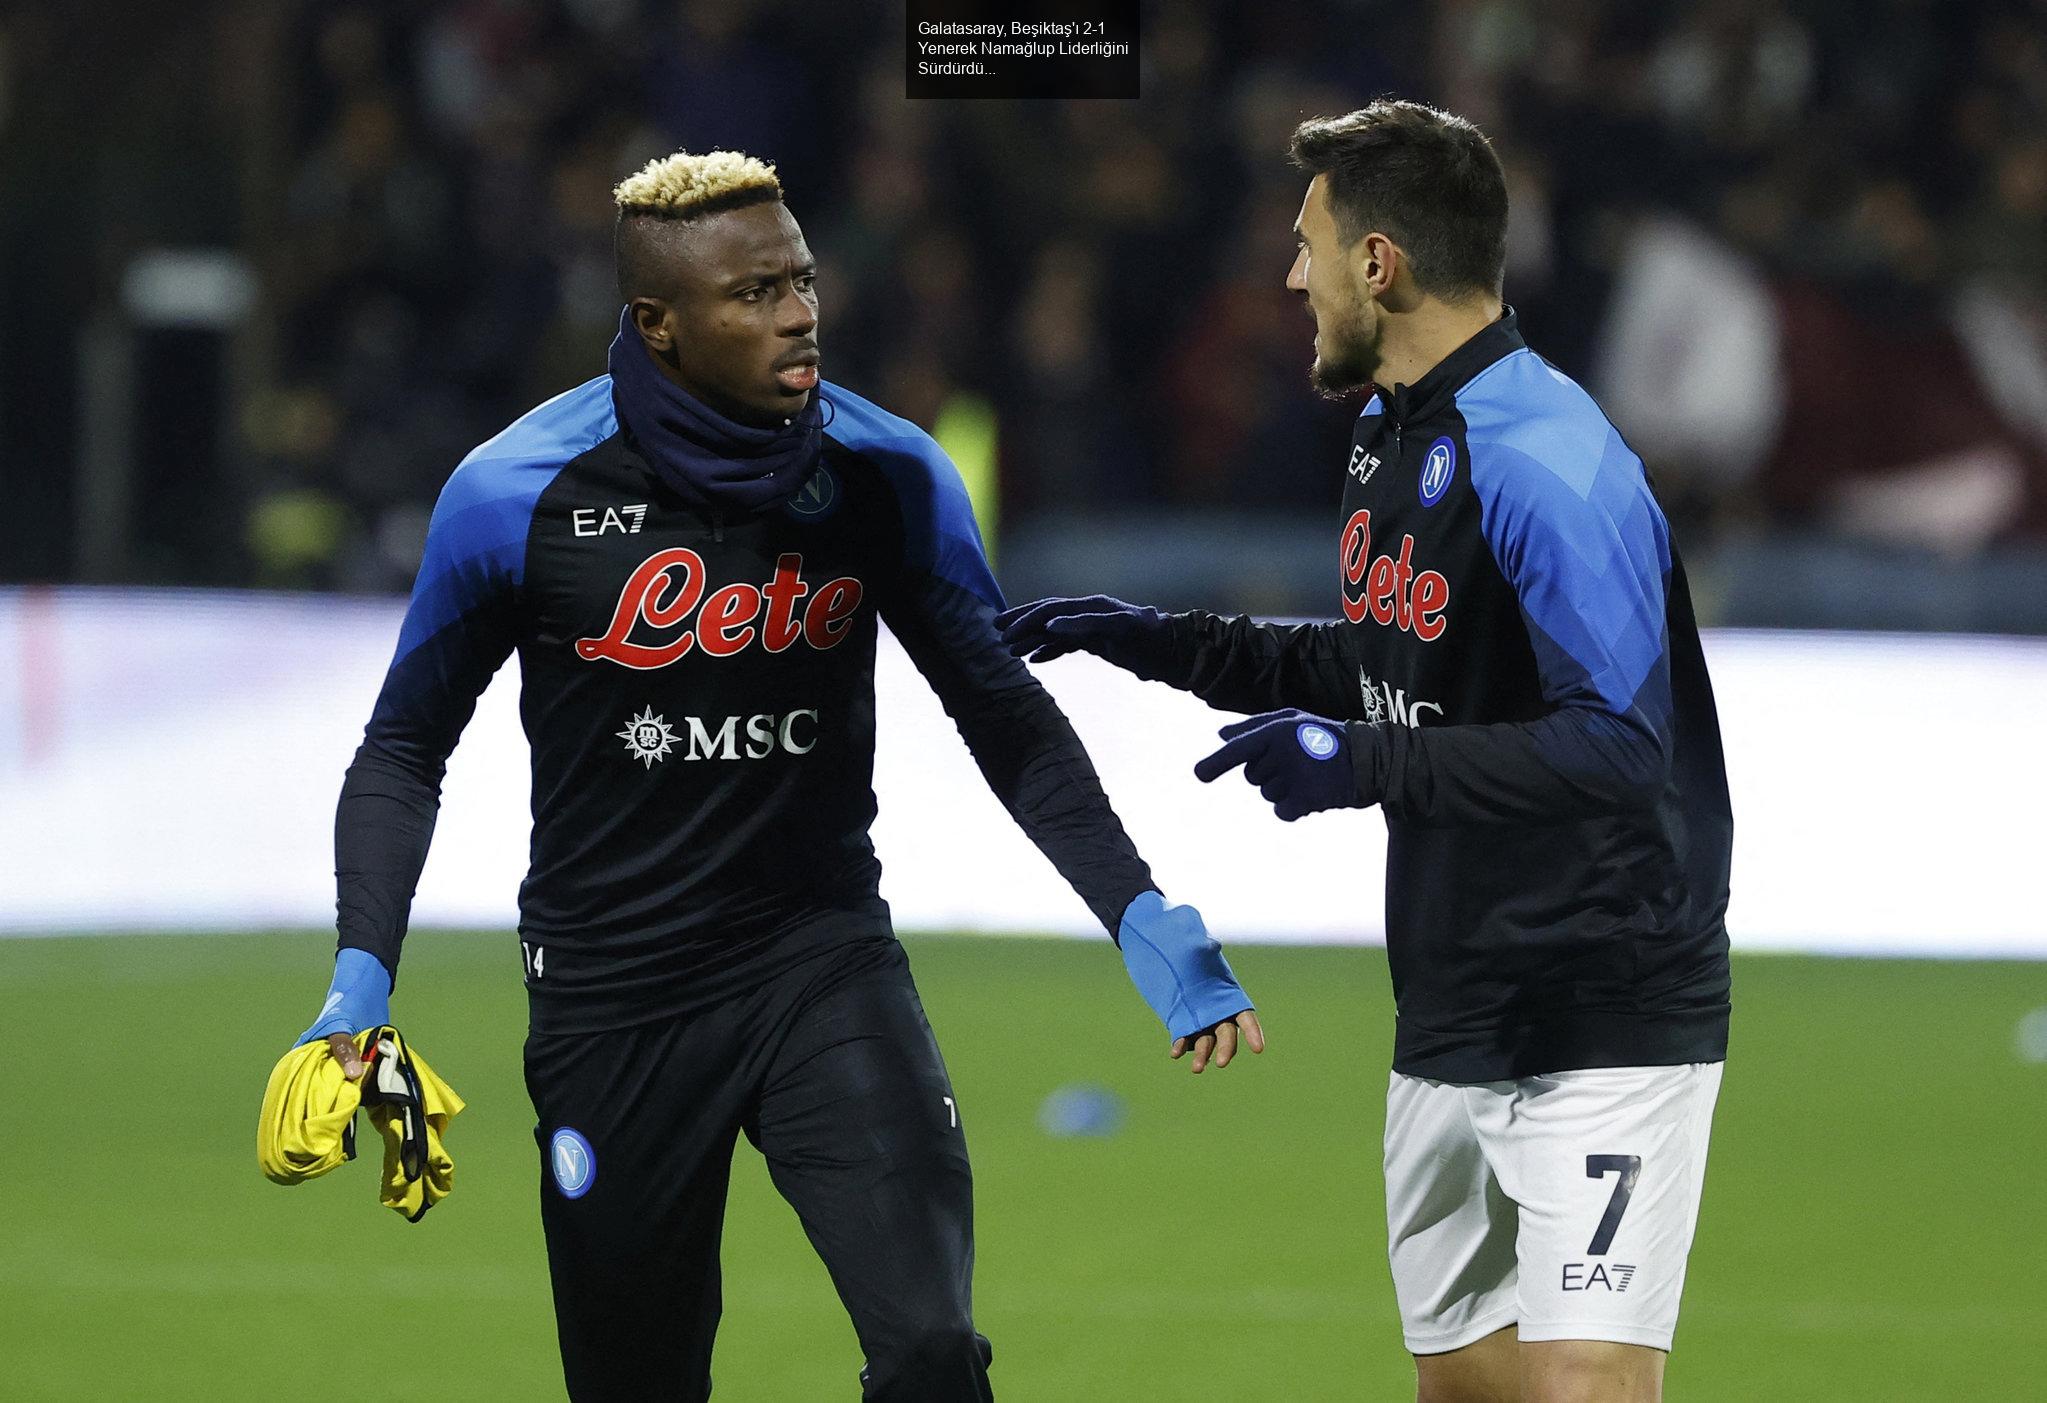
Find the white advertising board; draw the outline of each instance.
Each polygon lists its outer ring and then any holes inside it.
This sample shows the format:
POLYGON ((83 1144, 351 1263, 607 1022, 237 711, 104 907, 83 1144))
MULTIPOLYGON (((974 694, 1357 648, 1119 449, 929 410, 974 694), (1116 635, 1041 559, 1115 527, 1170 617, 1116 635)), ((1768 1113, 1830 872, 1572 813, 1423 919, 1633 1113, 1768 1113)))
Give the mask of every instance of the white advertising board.
MULTIPOLYGON (((74 589, 0 589, 0 933, 317 926, 332 921, 332 806, 395 641, 400 604, 321 597, 74 589)), ((1707 639, 1727 751, 1737 830, 1730 926, 1736 946, 1844 953, 2047 956, 2047 909, 2036 876, 2047 850, 2047 640, 1718 632, 1707 639)), ((1381 942, 1384 826, 1376 812, 1340 812, 1283 825, 1240 780, 1203 786, 1190 773, 1225 718, 1192 699, 1082 657, 1053 663, 1040 672, 1091 750, 1113 801, 1170 897, 1198 904, 1225 941, 1381 942)), ((1096 934, 1090 915, 989 795, 953 727, 893 641, 885 638, 878 667, 877 845, 900 929, 1096 934)), ((511 927, 527 848, 527 768, 512 665, 492 685, 450 766, 439 825, 415 906, 415 925, 511 927)))

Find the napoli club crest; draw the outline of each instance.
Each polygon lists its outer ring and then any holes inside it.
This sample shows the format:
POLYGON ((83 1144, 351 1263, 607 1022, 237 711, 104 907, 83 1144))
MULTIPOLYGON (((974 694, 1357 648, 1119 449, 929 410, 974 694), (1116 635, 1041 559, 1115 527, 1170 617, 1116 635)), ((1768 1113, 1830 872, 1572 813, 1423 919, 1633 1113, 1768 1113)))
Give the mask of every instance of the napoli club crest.
POLYGON ((1442 498, 1454 478, 1456 467, 1456 449, 1452 439, 1446 436, 1437 439, 1431 444, 1425 455, 1419 480, 1419 496, 1423 507, 1432 507, 1442 498))
POLYGON ((829 468, 820 465, 787 505, 788 511, 797 517, 809 520, 821 520, 832 514, 839 502, 840 488, 835 476, 829 468))
POLYGON ((565 1198, 578 1199, 587 1193, 595 1178, 595 1154, 589 1142, 580 1132, 568 1127, 560 1127, 551 1137, 549 1149, 550 1168, 557 1187, 565 1198))

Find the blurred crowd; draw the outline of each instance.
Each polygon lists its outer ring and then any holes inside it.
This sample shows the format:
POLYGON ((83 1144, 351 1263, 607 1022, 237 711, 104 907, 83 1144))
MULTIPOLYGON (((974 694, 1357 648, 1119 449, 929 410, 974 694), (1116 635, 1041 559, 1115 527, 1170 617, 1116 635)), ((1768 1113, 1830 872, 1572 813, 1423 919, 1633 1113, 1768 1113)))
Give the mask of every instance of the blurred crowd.
MULTIPOLYGON (((923 424, 991 424, 1004 526, 1125 515, 1328 515, 1354 407, 1317 400, 1305 385, 1310 325, 1283 286, 1302 183, 1283 156, 1294 123, 1390 93, 1436 101, 1480 122, 1505 159, 1514 208, 1506 288, 1532 345, 1593 388, 1653 467, 1689 549, 1776 533, 1960 561, 2047 540, 2047 5, 2038 0, 1366 0, 1170 0, 1145 7, 1141 102, 908 102, 898 6, 789 0, 323 0, 269 25, 265 179, 241 182, 235 235, 259 277, 257 354, 237 362, 243 392, 220 451, 237 459, 239 540, 191 543, 245 582, 370 590, 404 587, 436 488, 465 450, 534 402, 597 373, 618 316, 609 249, 612 182, 653 154, 731 145, 774 160, 820 262, 826 374, 923 424)), ((9 72, 0 21, 0 113, 9 72)))

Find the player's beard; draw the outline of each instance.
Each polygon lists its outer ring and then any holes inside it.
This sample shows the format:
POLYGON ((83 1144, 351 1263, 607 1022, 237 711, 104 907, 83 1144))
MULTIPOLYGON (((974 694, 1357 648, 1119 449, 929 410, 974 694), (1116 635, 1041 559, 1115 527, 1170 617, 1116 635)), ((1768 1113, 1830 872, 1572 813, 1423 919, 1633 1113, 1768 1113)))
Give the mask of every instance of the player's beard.
POLYGON ((1380 360, 1379 332, 1376 325, 1368 325, 1357 307, 1351 306, 1331 314, 1326 321, 1318 322, 1318 349, 1311 371, 1311 382, 1317 393, 1328 399, 1340 400, 1373 382, 1380 360))

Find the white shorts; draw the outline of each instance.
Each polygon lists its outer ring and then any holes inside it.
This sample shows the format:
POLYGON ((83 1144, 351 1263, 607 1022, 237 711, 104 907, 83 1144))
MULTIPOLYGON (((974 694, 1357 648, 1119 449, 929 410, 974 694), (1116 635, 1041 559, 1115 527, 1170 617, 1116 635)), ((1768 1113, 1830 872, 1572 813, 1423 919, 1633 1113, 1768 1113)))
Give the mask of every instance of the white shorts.
POLYGON ((1389 1086, 1384 1158, 1391 1266, 1407 1347, 1414 1354, 1438 1354, 1462 1347, 1508 1325, 1518 1325, 1521 1340, 1593 1339, 1670 1349, 1700 1203, 1712 1113, 1721 1081, 1722 1063, 1577 1070, 1475 1085, 1450 1084, 1394 1073, 1389 1086))

